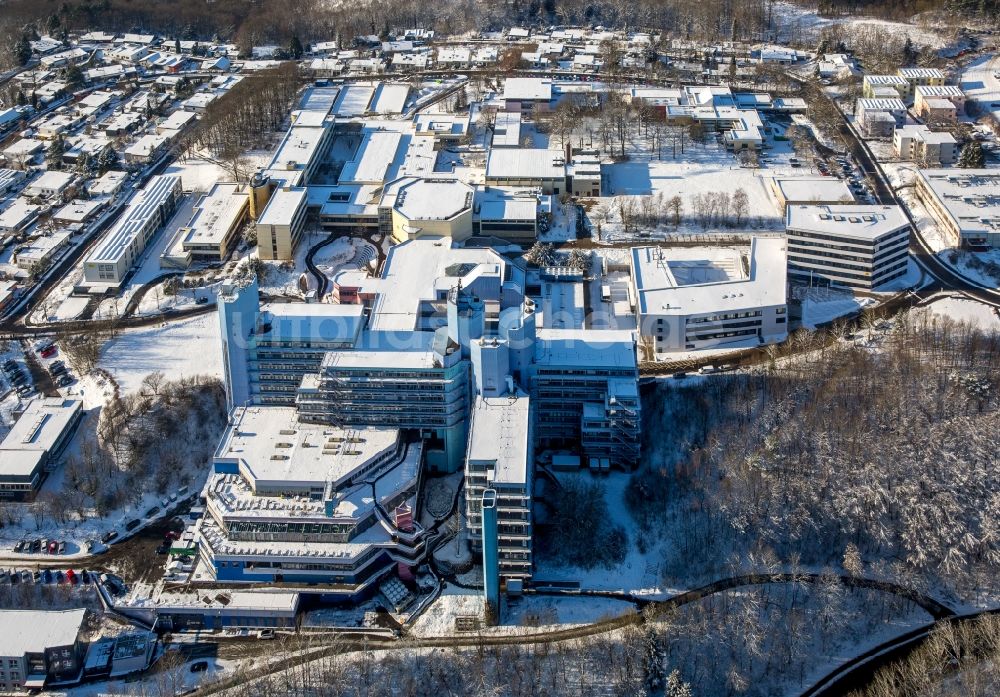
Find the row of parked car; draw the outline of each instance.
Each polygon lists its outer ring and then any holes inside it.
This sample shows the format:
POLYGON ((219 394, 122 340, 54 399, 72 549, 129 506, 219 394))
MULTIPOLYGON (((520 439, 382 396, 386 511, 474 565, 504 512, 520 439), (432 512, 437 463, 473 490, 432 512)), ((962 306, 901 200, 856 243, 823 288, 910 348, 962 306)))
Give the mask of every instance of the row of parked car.
POLYGON ((20 583, 55 584, 64 584, 75 585, 79 583, 88 584, 97 582, 99 575, 95 572, 81 571, 78 575, 72 568, 65 571, 54 569, 41 569, 33 572, 29 570, 8 570, 0 569, 0 585, 8 585, 20 583))
POLYGON ((20 540, 14 547, 13 552, 18 553, 35 554, 39 553, 46 554, 65 554, 66 548, 66 541, 52 540, 46 538, 39 538, 31 540, 20 540))
POLYGON ((19 396, 24 397, 28 396, 33 391, 31 378, 26 372, 21 369, 17 362, 12 359, 8 359, 3 364, 2 369, 12 388, 15 389, 19 396))
POLYGON ((48 370, 53 379, 59 387, 64 387, 74 383, 74 379, 63 362, 64 361, 58 360, 50 364, 48 370))

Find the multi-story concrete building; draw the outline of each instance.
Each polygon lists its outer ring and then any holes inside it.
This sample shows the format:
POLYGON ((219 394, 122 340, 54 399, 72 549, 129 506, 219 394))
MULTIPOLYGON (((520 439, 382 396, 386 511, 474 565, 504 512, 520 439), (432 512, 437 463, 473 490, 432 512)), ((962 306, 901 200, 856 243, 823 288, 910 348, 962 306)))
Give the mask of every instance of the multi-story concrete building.
POLYGON ((889 97, 890 98, 906 99, 910 90, 909 84, 905 78, 899 75, 865 75, 862 84, 862 96, 866 99, 876 99, 889 97))
POLYGON ((237 234, 248 218, 249 196, 240 184, 218 182, 196 204, 191 220, 184 226, 178 229, 171 244, 161 257, 161 266, 171 266, 186 268, 196 261, 224 261, 237 241, 237 234))
POLYGON ((32 500, 49 471, 58 464, 61 455, 72 438, 82 414, 82 401, 55 397, 32 399, 0 444, 0 499, 32 500))
POLYGON ((446 331, 399 334, 367 333, 363 344, 349 350, 327 352, 317 373, 305 377, 298 392, 297 403, 301 418, 310 422, 335 424, 345 427, 387 427, 415 431, 424 439, 427 466, 434 471, 452 472, 460 468, 467 436, 470 391, 468 363, 446 331))
POLYGON ((291 260, 305 226, 306 210, 307 188, 280 187, 273 193, 257 222, 258 253, 262 259, 275 260, 291 260))
POLYGON ((356 598, 400 565, 409 569, 423 559, 425 530, 413 520, 422 462, 422 443, 395 429, 338 428, 301 422, 295 409, 283 407, 237 407, 215 455, 213 470, 205 486, 206 515, 196 525, 199 554, 217 581, 239 582, 324 583, 340 596, 356 598))
POLYGON ((41 690, 47 686, 71 685, 80 681, 85 650, 80 636, 87 613, 87 609, 77 609, 56 611, 0 609, 0 669, 0 692, 9 693, 41 690))
POLYGON ((145 188, 133 195, 125 211, 108 232, 103 235, 92 252, 86 258, 84 264, 84 284, 114 289, 119 288, 132 271, 133 266, 145 250, 147 245, 168 220, 182 194, 180 176, 159 175, 152 178, 145 188))
POLYGON ((787 316, 786 246, 783 238, 753 238, 750 248, 682 248, 666 249, 655 247, 632 248, 631 257, 631 279, 636 301, 640 333, 657 355, 715 347, 749 340, 759 344, 781 342, 788 335, 787 316))
POLYGON ((1000 248, 1000 173, 993 169, 926 169, 918 171, 915 191, 946 235, 950 244, 960 247, 973 248, 1000 248))
POLYGON ((931 131, 926 125, 907 125, 895 130, 893 137, 893 147, 896 154, 900 159, 919 162, 931 166, 937 166, 954 163, 958 156, 958 145, 956 139, 949 132, 939 132, 931 131))
POLYGON ((917 67, 918 68, 900 68, 897 74, 907 82, 907 92, 903 99, 911 102, 914 98, 915 88, 919 86, 943 86, 945 83, 945 76, 941 69, 917 67))
POLYGON ((507 392, 505 388, 490 391, 492 396, 479 395, 472 411, 468 449, 465 468, 466 519, 470 543, 474 551, 481 551, 483 546, 482 497, 486 490, 496 491, 497 531, 495 542, 500 576, 503 580, 531 578, 532 572, 532 519, 533 441, 530 398, 522 391, 507 392))
POLYGON ((930 85, 915 87, 914 110, 917 115, 928 121, 940 122, 956 120, 958 114, 964 114, 966 109, 966 97, 961 88, 953 85, 930 85))
POLYGON ((906 115, 906 107, 902 100, 885 98, 871 99, 857 99, 855 114, 858 124, 864 134, 870 137, 891 137, 894 129, 904 126, 906 115))
POLYGON ((256 280, 241 285, 233 284, 224 285, 219 294, 218 306, 223 346, 224 370, 230 409, 248 404, 292 406, 295 402, 295 394, 304 376, 318 369, 326 352, 356 346, 364 326, 364 308, 360 305, 313 303, 275 303, 261 307, 256 280))
POLYGON ((872 205, 818 206, 797 205, 789 207, 786 216, 788 247, 788 273, 798 282, 810 285, 830 285, 872 290, 906 274, 909 260, 910 223, 899 206, 872 205))

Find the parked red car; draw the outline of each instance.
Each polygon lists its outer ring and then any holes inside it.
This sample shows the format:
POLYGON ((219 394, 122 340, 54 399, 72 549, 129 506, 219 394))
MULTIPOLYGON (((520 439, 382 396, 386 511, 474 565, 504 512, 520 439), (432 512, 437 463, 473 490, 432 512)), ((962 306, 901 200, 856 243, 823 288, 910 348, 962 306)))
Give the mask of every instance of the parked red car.
POLYGON ((42 358, 48 358, 56 354, 56 347, 52 346, 41 351, 40 354, 42 358))
POLYGON ((77 577, 75 573, 71 568, 66 571, 66 579, 71 585, 75 585, 78 581, 77 577))
POLYGON ((58 542, 54 540, 49 542, 48 549, 48 554, 56 554, 58 547, 58 542))

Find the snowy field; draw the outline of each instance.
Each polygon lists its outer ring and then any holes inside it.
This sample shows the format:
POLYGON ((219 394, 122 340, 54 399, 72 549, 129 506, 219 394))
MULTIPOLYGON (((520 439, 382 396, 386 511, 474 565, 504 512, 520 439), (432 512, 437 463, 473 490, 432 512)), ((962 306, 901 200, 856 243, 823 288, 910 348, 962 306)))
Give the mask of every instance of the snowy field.
POLYGON ((846 17, 830 18, 820 17, 815 8, 808 8, 788 2, 778 1, 771 5, 776 24, 779 28, 777 41, 806 41, 806 37, 818 35, 822 29, 835 25, 841 25, 850 30, 856 31, 868 27, 878 27, 900 36, 908 36, 915 44, 929 46, 936 49, 945 49, 954 41, 954 32, 946 29, 937 30, 932 27, 865 17, 846 17))
POLYGON ((123 393, 137 390, 143 378, 155 371, 163 372, 168 381, 201 374, 222 378, 222 362, 218 319, 214 312, 194 318, 125 331, 107 343, 99 361, 99 366, 107 370, 119 384, 123 393))
POLYGON ((989 332, 1000 332, 1000 317, 995 309, 989 306, 972 300, 961 298, 943 298, 932 303, 927 307, 936 315, 948 318, 957 322, 965 322, 989 332))

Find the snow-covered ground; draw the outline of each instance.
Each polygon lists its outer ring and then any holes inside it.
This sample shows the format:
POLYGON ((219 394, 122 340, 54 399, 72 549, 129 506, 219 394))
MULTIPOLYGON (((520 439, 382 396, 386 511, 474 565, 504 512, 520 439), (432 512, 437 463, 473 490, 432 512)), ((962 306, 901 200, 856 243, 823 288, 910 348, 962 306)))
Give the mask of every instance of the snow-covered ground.
POLYGON ((1000 332, 1000 317, 996 309, 982 303, 963 298, 953 298, 949 297, 936 300, 927 307, 935 314, 959 322, 964 322, 990 332, 1000 332))
MULTIPOLYGON (((631 475, 621 472, 613 472, 598 479, 603 490, 608 511, 613 523, 622 527, 628 536, 628 550, 624 560, 612 569, 598 567, 591 569, 576 568, 556 563, 540 554, 536 554, 536 570, 534 575, 535 581, 574 581, 580 583, 581 588, 593 590, 615 590, 650 596, 662 596, 668 591, 662 586, 659 563, 663 556, 661 546, 670 542, 653 539, 645 553, 640 552, 636 543, 640 532, 636 522, 629 511, 625 499, 625 491, 631 479, 631 475)), ((570 477, 591 478, 589 471, 562 475, 570 477)))
POLYGON ((105 345, 98 365, 107 370, 119 384, 123 392, 138 390, 142 380, 149 374, 160 370, 169 381, 201 374, 222 378, 222 361, 218 319, 213 313, 192 318, 135 329, 123 331, 105 345))
POLYGON ((938 49, 944 49, 954 42, 954 31, 950 30, 874 18, 849 16, 832 18, 820 17, 816 9, 784 1, 778 1, 771 4, 775 24, 778 28, 778 41, 806 41, 808 37, 814 37, 824 28, 839 24, 850 30, 857 31, 867 27, 878 27, 900 36, 908 36, 915 44, 928 46, 938 49))
POLYGON ((853 314, 867 306, 875 303, 875 299, 864 297, 859 297, 848 291, 837 291, 815 288, 807 291, 802 302, 802 325, 807 328, 814 329, 819 325, 830 322, 838 318, 853 314))

